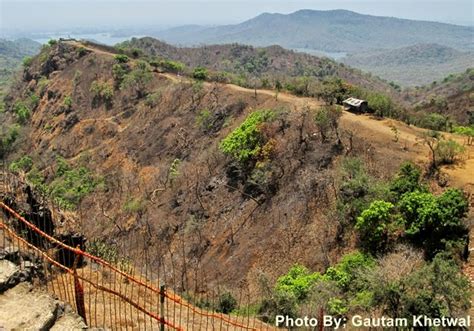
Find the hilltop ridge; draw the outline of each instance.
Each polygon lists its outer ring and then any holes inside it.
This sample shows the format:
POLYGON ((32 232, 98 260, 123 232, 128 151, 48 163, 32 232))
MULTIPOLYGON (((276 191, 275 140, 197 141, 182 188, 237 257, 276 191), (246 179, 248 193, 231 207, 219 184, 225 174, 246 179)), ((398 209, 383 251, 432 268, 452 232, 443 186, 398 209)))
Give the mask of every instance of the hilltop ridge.
POLYGON ((346 10, 332 10, 328 11, 308 10, 301 10, 288 14, 277 14, 265 13, 238 24, 213 27, 173 28, 154 35, 170 43, 191 45, 239 42, 256 46, 265 46, 277 44, 287 48, 302 48, 334 52, 350 52, 373 49, 387 49, 407 46, 418 43, 437 43, 459 49, 473 49, 472 36, 474 28, 442 23, 365 15, 346 10))

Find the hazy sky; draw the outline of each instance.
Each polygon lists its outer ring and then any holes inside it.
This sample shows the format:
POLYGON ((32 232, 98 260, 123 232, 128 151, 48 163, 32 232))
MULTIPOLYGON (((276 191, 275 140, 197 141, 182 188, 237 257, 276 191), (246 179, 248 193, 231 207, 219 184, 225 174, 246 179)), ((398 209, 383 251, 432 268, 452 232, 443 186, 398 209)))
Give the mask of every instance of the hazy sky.
POLYGON ((468 25, 474 25, 473 0, 323 0, 305 1, 295 0, 291 1, 275 0, 222 0, 218 1, 200 0, 191 1, 187 0, 124 1, 119 0, 0 0, 0 28, 4 32, 8 30, 30 30, 44 31, 50 29, 77 27, 94 27, 113 26, 118 28, 122 26, 166 26, 188 24, 205 24, 209 25, 231 23, 237 23, 255 16, 263 12, 271 12, 288 13, 301 9, 347 9, 368 14, 399 17, 404 18, 440 21, 468 25))

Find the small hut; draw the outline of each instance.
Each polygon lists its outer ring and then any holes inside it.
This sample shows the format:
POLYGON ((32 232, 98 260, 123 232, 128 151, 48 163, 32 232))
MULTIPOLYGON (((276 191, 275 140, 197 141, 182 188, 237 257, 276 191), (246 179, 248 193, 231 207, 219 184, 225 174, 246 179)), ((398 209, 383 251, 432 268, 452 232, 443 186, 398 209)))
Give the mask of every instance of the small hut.
POLYGON ((368 104, 369 103, 365 100, 358 99, 351 97, 343 101, 343 104, 345 108, 345 110, 350 111, 356 113, 365 113, 369 111, 368 104))

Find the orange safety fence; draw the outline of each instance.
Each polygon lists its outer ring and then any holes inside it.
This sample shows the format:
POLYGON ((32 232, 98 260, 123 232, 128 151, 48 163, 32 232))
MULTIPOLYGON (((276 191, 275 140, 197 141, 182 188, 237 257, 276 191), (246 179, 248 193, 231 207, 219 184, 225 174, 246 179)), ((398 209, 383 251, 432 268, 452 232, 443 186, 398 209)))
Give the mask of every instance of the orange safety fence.
POLYGON ((238 317, 228 316, 199 308, 175 294, 160 288, 147 279, 125 272, 112 264, 77 247, 70 246, 47 233, 29 221, 5 203, 0 201, 0 207, 8 218, 20 223, 41 238, 53 245, 74 254, 74 265, 69 267, 59 261, 46 249, 32 243, 19 234, 17 229, 0 218, 0 229, 3 233, 5 242, 5 236, 38 255, 43 262, 49 264, 45 271, 50 275, 45 287, 52 289, 53 293, 65 301, 71 304, 84 319, 88 321, 90 326, 101 327, 108 327, 114 329, 155 329, 158 324, 163 331, 165 326, 170 329, 177 330, 186 330, 181 325, 191 323, 191 329, 206 329, 209 323, 214 331, 216 323, 220 323, 222 329, 225 322, 227 331, 231 325, 236 330, 253 330, 268 329, 268 325, 256 320, 251 324, 249 316, 246 324, 238 321, 238 317), (164 307, 159 298, 166 298, 173 306, 173 313, 164 314, 164 307), (87 267, 78 268, 77 264, 78 256, 90 262, 87 267), (202 328, 202 320, 196 328, 195 315, 206 319, 206 328, 202 328), (192 314, 192 323, 189 318, 182 317, 182 309, 186 309, 187 315, 192 314), (52 266, 58 268, 60 272, 52 273, 52 266), (176 306, 179 311, 179 317, 176 317, 176 306), (136 321, 140 321, 140 325, 132 324, 136 321), (100 301, 102 308, 95 304, 100 301))

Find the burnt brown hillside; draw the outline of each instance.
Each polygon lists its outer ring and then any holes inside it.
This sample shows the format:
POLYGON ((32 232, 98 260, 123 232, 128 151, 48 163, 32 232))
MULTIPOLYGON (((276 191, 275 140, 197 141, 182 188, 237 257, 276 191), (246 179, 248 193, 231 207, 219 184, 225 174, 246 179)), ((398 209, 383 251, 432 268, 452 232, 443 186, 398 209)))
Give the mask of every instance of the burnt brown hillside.
MULTIPOLYGON (((297 261, 314 270, 323 270, 356 245, 351 225, 338 221, 335 199, 341 195, 349 196, 365 193, 340 190, 342 159, 358 156, 374 178, 390 178, 403 160, 413 160, 424 165, 429 151, 419 140, 420 130, 391 120, 377 120, 344 112, 339 124, 322 130, 315 125, 314 111, 322 105, 314 98, 300 98, 282 93, 277 96, 271 90, 251 90, 229 84, 208 83, 154 71, 144 61, 119 59, 107 49, 100 49, 73 42, 59 42, 43 50, 26 69, 6 100, 8 113, 2 115, 5 122, 22 119, 22 104, 31 111, 24 119, 22 129, 23 135, 8 158, 10 162, 28 155, 32 161, 22 169, 39 188, 50 185, 61 199, 57 201, 81 222, 81 229, 91 241, 99 241, 116 248, 125 255, 147 248, 150 253, 147 262, 151 267, 168 265, 168 277, 184 290, 194 285, 193 280, 214 282, 232 287, 247 286, 255 290, 261 273, 273 278, 285 272, 297 261), (240 125, 256 118, 258 113, 264 119, 257 123, 260 134, 258 151, 250 157, 232 157, 223 152, 221 142, 240 125), (67 184, 68 177, 85 184, 79 187, 67 184), (127 74, 117 76, 117 63, 127 74), (393 127, 397 127, 399 138, 393 139, 393 127)), ((453 182, 466 172, 465 168, 452 169, 453 182)), ((283 52, 278 47, 266 51, 283 52)), ((466 185, 465 180, 459 180, 458 186, 466 185)))
POLYGON ((469 67, 465 72, 458 74, 451 74, 440 81, 436 81, 429 85, 410 89, 406 91, 406 98, 414 105, 414 109, 419 112, 434 113, 442 114, 459 123, 466 125, 470 125, 474 123, 474 69, 469 67))
MULTIPOLYGON (((250 88, 256 87, 274 89, 280 84, 282 89, 297 95, 319 97, 324 96, 326 87, 325 82, 341 78, 345 85, 344 97, 353 96, 368 100, 373 105, 378 104, 377 96, 389 97, 392 110, 383 112, 385 116, 395 117, 409 123, 424 127, 430 127, 430 114, 440 114, 453 123, 464 125, 469 123, 472 110, 472 100, 473 81, 471 68, 460 74, 452 74, 442 80, 425 86, 403 89, 395 83, 390 83, 376 76, 326 58, 318 57, 285 49, 279 46, 259 47, 238 44, 218 45, 208 45, 197 47, 176 47, 150 37, 132 39, 119 45, 118 48, 156 61, 166 59, 182 62, 186 69, 200 67, 210 70, 209 78, 216 81, 231 83, 250 88)), ((448 131, 448 127, 442 129, 448 131)))

